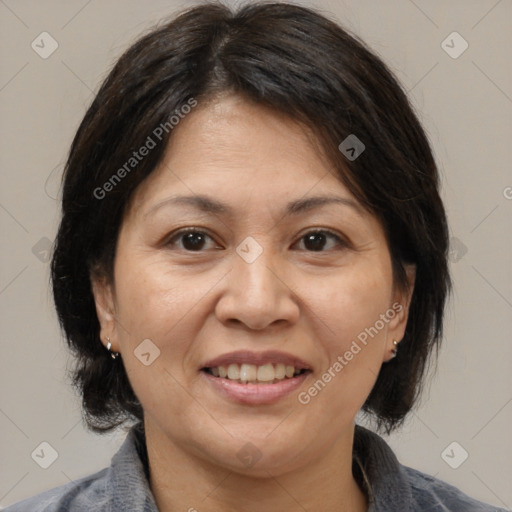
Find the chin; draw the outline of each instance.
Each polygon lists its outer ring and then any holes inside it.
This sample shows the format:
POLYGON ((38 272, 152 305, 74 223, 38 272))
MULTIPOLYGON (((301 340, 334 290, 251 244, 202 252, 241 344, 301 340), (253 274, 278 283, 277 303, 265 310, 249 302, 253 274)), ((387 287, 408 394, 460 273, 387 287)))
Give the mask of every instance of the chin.
POLYGON ((257 478, 264 478, 281 475, 308 464, 319 454, 321 446, 312 445, 313 439, 308 443, 303 436, 294 436, 289 430, 283 429, 279 436, 275 432, 276 425, 274 421, 273 427, 268 429, 246 432, 239 436, 235 435, 232 437, 227 434, 216 442, 211 439, 207 445, 201 447, 202 457, 206 455, 211 463, 241 475, 257 478), (274 433, 268 435, 274 428, 274 433))

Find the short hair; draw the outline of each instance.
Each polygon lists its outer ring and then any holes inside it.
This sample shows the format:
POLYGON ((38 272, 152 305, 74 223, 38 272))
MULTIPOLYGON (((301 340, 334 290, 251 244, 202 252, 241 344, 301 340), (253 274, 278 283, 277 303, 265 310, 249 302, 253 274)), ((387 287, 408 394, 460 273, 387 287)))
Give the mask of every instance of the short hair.
POLYGON ((429 141, 403 89, 388 67, 358 38, 316 10, 286 3, 250 3, 233 10, 223 4, 207 2, 181 12, 178 16, 158 24, 126 50, 105 79, 83 119, 71 145, 63 177, 62 216, 51 260, 51 281, 59 323, 76 358, 72 383, 81 392, 84 418, 91 431, 106 432, 130 420, 142 420, 144 411, 133 391, 120 358, 113 360, 99 339, 100 326, 91 287, 91 276, 103 276, 112 282, 117 241, 124 214, 138 185, 159 166, 172 133, 172 116, 182 117, 186 105, 208 101, 222 94, 236 94, 311 128, 332 165, 337 177, 369 212, 380 220, 388 242, 395 284, 407 290, 406 264, 416 265, 416 275, 406 328, 396 359, 382 366, 375 384, 362 409, 389 433, 401 424, 417 399, 424 383, 430 357, 442 338, 444 306, 451 287, 448 265, 448 227, 439 189, 439 175, 429 141), (158 126, 159 142, 131 171, 125 162, 139 149, 158 126), (355 159, 340 151, 340 143, 353 134, 366 146, 363 153, 355 159))

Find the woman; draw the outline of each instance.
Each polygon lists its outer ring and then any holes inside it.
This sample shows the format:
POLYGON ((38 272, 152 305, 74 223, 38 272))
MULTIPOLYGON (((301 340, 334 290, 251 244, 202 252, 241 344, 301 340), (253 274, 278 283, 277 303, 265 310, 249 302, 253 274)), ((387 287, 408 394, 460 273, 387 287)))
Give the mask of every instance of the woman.
POLYGON ((75 377, 90 429, 103 433, 133 420, 132 430, 108 469, 12 506, 8 511, 208 511, 231 510, 415 511, 420 510, 483 511, 499 510, 472 499, 446 483, 399 464, 389 447, 378 435, 355 424, 356 414, 363 409, 383 431, 390 432, 401 424, 419 395, 427 361, 442 337, 444 304, 451 285, 447 265, 447 223, 438 190, 438 174, 429 143, 403 92, 388 68, 357 39, 324 17, 301 6, 253 3, 234 13, 220 5, 205 4, 189 10, 140 39, 120 59, 97 94, 73 141, 64 176, 63 213, 52 261, 52 282, 57 313, 77 361, 75 377))

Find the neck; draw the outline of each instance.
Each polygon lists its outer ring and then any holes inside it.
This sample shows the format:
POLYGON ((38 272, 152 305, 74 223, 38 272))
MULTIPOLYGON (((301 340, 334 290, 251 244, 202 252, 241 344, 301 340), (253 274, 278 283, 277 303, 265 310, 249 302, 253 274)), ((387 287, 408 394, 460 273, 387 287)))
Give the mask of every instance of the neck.
POLYGON ((146 441, 150 471, 150 486, 160 512, 184 511, 217 512, 221 510, 228 512, 243 510, 249 512, 261 512, 269 510, 279 510, 283 512, 302 510, 321 510, 325 512, 365 512, 368 506, 366 497, 357 484, 352 473, 352 454, 354 426, 342 434, 327 453, 303 467, 281 474, 268 472, 266 477, 254 477, 234 472, 183 450, 160 430, 146 422, 146 441))

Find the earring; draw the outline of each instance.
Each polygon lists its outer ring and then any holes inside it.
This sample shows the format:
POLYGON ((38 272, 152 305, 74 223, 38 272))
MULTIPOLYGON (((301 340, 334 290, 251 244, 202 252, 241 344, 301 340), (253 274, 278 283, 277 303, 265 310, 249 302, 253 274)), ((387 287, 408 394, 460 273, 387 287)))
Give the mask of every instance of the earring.
POLYGON ((111 351, 111 347, 112 345, 109 337, 107 335, 107 347, 106 347, 109 352, 111 352, 111 356, 114 360, 115 359, 118 357, 119 353, 111 351))
POLYGON ((392 352, 393 356, 391 357, 395 358, 397 356, 398 346, 398 342, 395 340, 393 340, 394 348, 393 346, 392 352))

